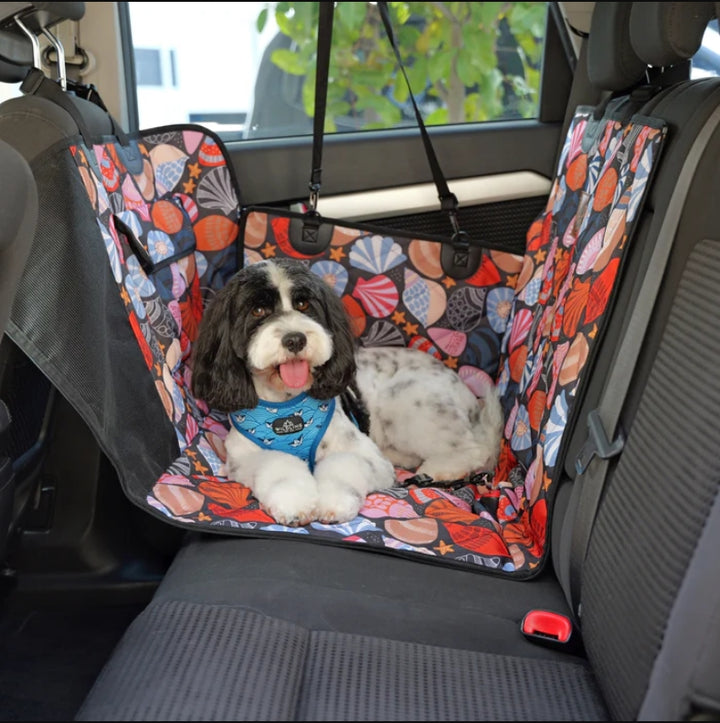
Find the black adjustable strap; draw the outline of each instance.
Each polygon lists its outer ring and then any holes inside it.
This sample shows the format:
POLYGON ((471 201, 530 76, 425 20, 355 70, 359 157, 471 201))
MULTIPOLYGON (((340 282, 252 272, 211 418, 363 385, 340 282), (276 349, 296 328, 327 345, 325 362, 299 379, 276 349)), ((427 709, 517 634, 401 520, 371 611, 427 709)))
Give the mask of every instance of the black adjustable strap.
POLYGON ((442 209, 448 212, 452 225, 454 233, 459 233, 460 231, 457 219, 457 212, 458 202, 456 196, 450 191, 437 159, 433 146, 414 96, 402 59, 397 46, 389 15, 387 2, 382 1, 377 3, 378 9, 387 35, 407 86, 417 122, 419 127, 434 181, 437 188, 442 209))
MULTIPOLYGON (((469 235, 460 229, 457 214, 458 202, 456 197, 450 190, 441 169, 410 85, 409 80, 396 43, 386 2, 377 2, 385 30, 408 88, 409 93, 442 209, 448 213, 453 232, 451 244, 444 244, 441 253, 441 264, 444 272, 456 279, 464 279, 475 273, 480 263, 482 252, 481 246, 471 246, 469 235)), ((318 44, 313 139, 312 170, 309 186, 310 194, 308 206, 309 210, 302 228, 302 235, 305 252, 321 243, 322 239, 316 238, 320 228, 316 210, 321 181, 322 163, 322 148, 326 107, 334 2, 319 2, 318 44)))
POLYGON ((416 101, 398 48, 390 19, 388 4, 383 0, 377 3, 382 21, 407 87, 421 135, 435 185, 437 189, 442 211, 447 212, 453 232, 450 245, 443 245, 441 252, 441 265, 446 274, 458 280, 471 276, 479 268, 482 252, 481 246, 471 246, 469 234, 460 229, 457 212, 458 200, 449 188, 436 156, 432 143, 416 101))
POLYGON ((318 3, 319 9, 316 72, 315 105, 313 128, 312 166, 309 183, 309 197, 306 211, 301 219, 291 219, 289 233, 293 247, 299 252, 309 255, 316 254, 327 248, 330 242, 331 226, 324 223, 317 209, 322 177, 322 152, 327 99, 330 54, 334 8, 334 1, 322 1, 318 3))
POLYGON ((92 147, 92 137, 80 112, 66 93, 57 83, 49 78, 39 68, 32 68, 19 87, 24 94, 40 96, 52 101, 68 112, 74 120, 87 147, 92 147))
MULTIPOLYGON (((39 68, 32 68, 20 86, 22 93, 29 95, 35 95, 50 100, 68 112, 76 124, 86 146, 93 147, 92 134, 87 126, 81 112, 75 104, 71 95, 62 89, 57 82, 49 78, 39 68)), ((102 109, 108 116, 111 123, 113 135, 117 138, 121 145, 126 147, 130 145, 130 140, 120 126, 110 114, 101 99, 94 86, 84 86, 80 84, 70 83, 68 88, 81 90, 86 94, 86 98, 102 109)))
POLYGON ((716 108, 708 119, 692 145, 679 175, 661 227, 633 310, 604 389, 599 407, 588 415, 588 438, 576 461, 576 477, 572 494, 577 507, 571 535, 569 563, 569 597, 573 612, 580 618, 581 573, 592 528, 612 459, 620 453, 624 445, 624 439, 618 428, 622 408, 643 343, 646 331, 662 280, 690 185, 706 147, 720 122, 720 108, 716 108))
POLYGON ((315 99, 315 106, 313 132, 312 168, 309 186, 310 196, 308 207, 311 214, 316 211, 318 196, 321 184, 322 166, 322 152, 326 111, 330 55, 334 9, 334 2, 323 2, 319 3, 315 99))

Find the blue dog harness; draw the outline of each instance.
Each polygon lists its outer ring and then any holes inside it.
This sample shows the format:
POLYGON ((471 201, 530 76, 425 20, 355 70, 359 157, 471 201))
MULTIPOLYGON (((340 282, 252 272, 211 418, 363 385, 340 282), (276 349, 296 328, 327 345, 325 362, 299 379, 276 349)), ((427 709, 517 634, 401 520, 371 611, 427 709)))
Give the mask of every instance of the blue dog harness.
POLYGON ((335 409, 335 399, 319 400, 305 393, 285 402, 277 403, 260 400, 255 408, 238 410, 229 414, 229 420, 235 429, 263 449, 283 452, 297 456, 306 461, 312 471, 314 467, 316 450, 328 427, 335 409))

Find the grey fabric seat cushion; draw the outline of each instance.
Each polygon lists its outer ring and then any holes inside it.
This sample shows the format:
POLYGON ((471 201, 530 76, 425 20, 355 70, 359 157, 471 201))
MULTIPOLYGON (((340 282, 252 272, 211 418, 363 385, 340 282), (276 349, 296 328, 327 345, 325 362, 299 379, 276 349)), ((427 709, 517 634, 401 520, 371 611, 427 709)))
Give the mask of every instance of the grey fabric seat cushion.
POLYGON ((519 624, 531 601, 548 609, 564 610, 564 595, 549 573, 534 581, 520 582, 355 550, 280 540, 199 539, 189 543, 179 554, 148 608, 135 620, 78 713, 77 720, 603 720, 609 718, 585 659, 530 642, 521 634, 519 624))
POLYGON ((590 720, 608 720, 590 671, 578 658, 562 662, 472 652, 357 635, 311 630, 236 607, 180 602, 160 602, 151 605, 133 624, 75 720, 590 720), (171 618, 172 630, 165 624, 171 618))
POLYGON ((315 544, 297 539, 234 539, 202 535, 190 539, 178 554, 155 595, 155 602, 176 601, 237 606, 312 629, 391 638, 410 642, 533 657, 553 655, 554 651, 529 643, 520 632, 520 621, 532 606, 567 614, 567 602, 550 569, 534 580, 524 581, 374 553, 369 550, 315 544))
POLYGON ((520 622, 531 605, 566 613, 565 597, 551 572, 525 582, 396 558, 367 551, 303 543, 297 540, 233 539, 199 536, 191 538, 175 559, 149 607, 134 621, 77 715, 78 720, 547 720, 605 720, 608 716, 584 658, 530 642, 520 633, 520 622))

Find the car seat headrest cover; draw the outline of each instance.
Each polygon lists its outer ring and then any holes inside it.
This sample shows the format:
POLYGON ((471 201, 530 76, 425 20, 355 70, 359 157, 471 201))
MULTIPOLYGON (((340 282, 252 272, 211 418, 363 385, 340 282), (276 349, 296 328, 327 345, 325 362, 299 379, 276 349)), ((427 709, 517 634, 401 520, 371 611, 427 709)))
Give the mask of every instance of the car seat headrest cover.
POLYGON ((633 49, 644 63, 657 67, 668 67, 691 58, 701 46, 704 32, 709 21, 715 16, 716 6, 714 2, 649 2, 647 3, 633 3, 630 18, 630 36, 633 49))

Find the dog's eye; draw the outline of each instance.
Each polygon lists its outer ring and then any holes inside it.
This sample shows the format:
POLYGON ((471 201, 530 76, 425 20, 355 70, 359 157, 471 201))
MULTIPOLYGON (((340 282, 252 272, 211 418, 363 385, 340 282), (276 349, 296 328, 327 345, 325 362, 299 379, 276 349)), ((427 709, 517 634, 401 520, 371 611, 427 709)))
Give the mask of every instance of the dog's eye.
POLYGON ((251 312, 253 317, 260 318, 265 317, 269 313, 269 309, 265 307, 259 306, 255 306, 251 312))
POLYGON ((309 307, 309 301, 304 299, 303 300, 299 300, 294 303, 295 309, 301 312, 302 312, 306 311, 309 307))

